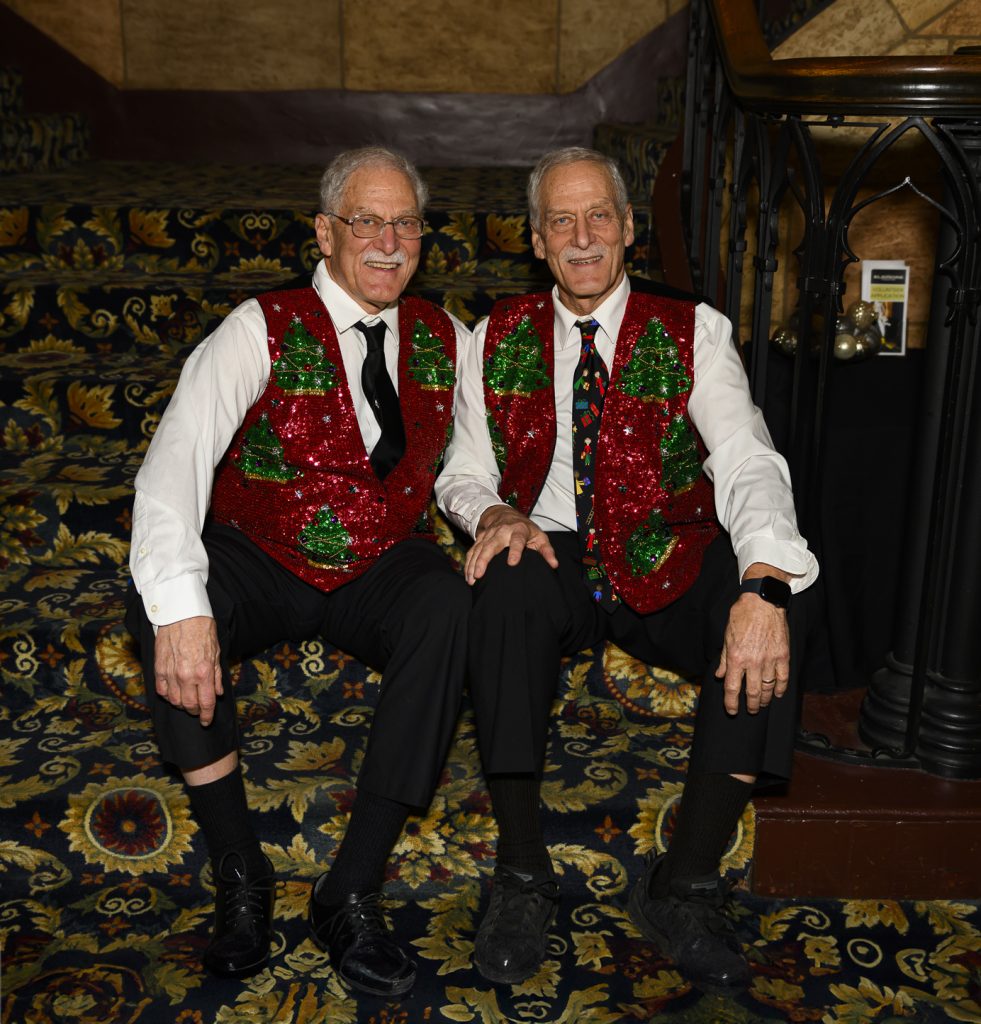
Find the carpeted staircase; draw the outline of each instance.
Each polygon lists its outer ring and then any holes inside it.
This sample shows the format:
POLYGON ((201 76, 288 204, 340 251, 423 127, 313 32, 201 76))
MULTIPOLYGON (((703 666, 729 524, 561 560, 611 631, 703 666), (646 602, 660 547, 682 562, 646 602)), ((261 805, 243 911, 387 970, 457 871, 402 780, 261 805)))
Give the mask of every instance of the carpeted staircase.
MULTIPOLYGON (((634 662, 613 647, 569 660, 560 689, 545 784, 546 830, 565 896, 542 972, 522 987, 495 989, 472 971, 469 954, 496 842, 469 714, 464 715, 437 797, 425 818, 410 821, 390 871, 393 921, 419 961, 419 982, 411 997, 391 1005, 347 998, 306 934, 303 917, 311 883, 333 854, 352 800, 378 676, 320 642, 281 646, 236 667, 249 791, 257 826, 278 873, 277 938, 270 970, 241 984, 204 977, 196 964, 207 938, 211 886, 203 849, 180 786, 159 761, 145 712, 132 644, 121 624, 133 478, 187 353, 244 297, 309 275, 318 257, 312 225, 320 167, 202 167, 83 163, 68 169, 5 178, 0 199, 0 671, 3 687, 0 726, 1 1024, 199 1024, 244 1022, 406 1024, 437 1020, 594 1022, 647 1021, 869 1020, 891 1015, 925 1021, 978 1019, 979 905, 824 901, 807 905, 743 898, 740 921, 757 975, 751 992, 729 1002, 695 992, 627 922, 624 897, 647 849, 663 842, 683 780, 695 693, 681 678, 634 662)), ((524 169, 434 170, 426 174, 433 196, 416 290, 473 323, 500 296, 548 285, 530 251, 524 207, 524 169)), ((611 131, 605 144, 645 155, 635 186, 638 240, 629 255, 633 273, 647 269, 651 220, 642 170, 664 139, 611 131)), ((754 820, 747 814, 726 858, 733 881, 744 882, 750 861, 754 820)), ((452 553, 459 549, 444 524, 439 536, 452 553)))
POLYGON ((25 113, 23 98, 23 76, 19 70, 9 67, 0 67, 0 176, 25 173, 42 173, 71 166, 87 158, 89 143, 89 127, 85 118, 75 113, 38 115, 25 113))

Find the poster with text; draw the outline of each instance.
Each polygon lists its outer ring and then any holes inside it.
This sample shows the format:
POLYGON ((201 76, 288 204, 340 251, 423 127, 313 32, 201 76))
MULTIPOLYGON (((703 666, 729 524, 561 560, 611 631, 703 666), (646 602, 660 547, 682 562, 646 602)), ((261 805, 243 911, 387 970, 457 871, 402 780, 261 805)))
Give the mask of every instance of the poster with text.
POLYGON ((861 297, 873 304, 882 340, 879 355, 905 355, 908 300, 909 268, 903 261, 886 261, 862 260, 862 273, 861 297))

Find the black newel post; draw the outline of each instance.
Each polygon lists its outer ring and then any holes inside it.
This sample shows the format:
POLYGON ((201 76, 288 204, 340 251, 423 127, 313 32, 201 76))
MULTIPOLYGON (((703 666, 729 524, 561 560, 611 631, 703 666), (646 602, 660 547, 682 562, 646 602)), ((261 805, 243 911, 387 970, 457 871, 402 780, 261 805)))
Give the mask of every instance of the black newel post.
POLYGON ((875 673, 862 706, 858 728, 865 743, 917 761, 928 772, 952 778, 981 778, 981 319, 978 314, 981 261, 978 251, 981 211, 977 184, 981 174, 981 125, 973 124, 958 139, 973 173, 973 181, 954 176, 955 189, 948 188, 944 205, 963 214, 956 226, 943 220, 938 246, 938 261, 959 253, 950 263, 953 279, 937 274, 934 287, 919 449, 915 454, 916 476, 904 554, 905 580, 899 599, 894 647, 885 667, 875 673))

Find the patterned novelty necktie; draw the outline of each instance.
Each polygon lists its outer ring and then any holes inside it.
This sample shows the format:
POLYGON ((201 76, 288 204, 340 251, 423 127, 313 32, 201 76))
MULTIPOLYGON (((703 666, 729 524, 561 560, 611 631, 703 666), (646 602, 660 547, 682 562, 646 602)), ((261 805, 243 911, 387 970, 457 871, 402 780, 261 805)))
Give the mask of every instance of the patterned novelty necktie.
POLYGON ((595 338, 599 325, 595 320, 577 321, 582 337, 581 357, 573 379, 572 429, 573 433, 573 463, 577 520, 584 579, 594 599, 610 612, 618 603, 602 562, 594 522, 594 494, 593 475, 601 416, 608 379, 607 367, 595 346, 595 338))

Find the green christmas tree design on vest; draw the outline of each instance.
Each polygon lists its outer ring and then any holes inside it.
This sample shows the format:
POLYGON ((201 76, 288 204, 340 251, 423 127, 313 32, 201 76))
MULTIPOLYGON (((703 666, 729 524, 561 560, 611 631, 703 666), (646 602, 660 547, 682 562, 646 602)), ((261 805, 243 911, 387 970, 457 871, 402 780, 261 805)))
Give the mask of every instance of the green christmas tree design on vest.
POLYGON ((674 535, 658 509, 653 509, 646 520, 635 530, 626 543, 625 552, 628 565, 635 576, 645 576, 660 569, 678 542, 678 538, 674 535))
POLYGON ((692 384, 680 359, 677 347, 659 319, 653 317, 647 324, 644 334, 637 340, 629 360, 620 375, 618 386, 622 393, 648 401, 664 401, 690 391, 692 384))
POLYGON ((410 375, 423 388, 428 390, 451 389, 455 382, 455 374, 454 363, 445 353, 442 342, 421 320, 417 320, 414 327, 411 343, 412 351, 408 361, 410 375))
POLYGON ((314 520, 301 531, 298 538, 300 552, 306 557, 311 564, 328 568, 339 568, 357 561, 357 556, 350 548, 351 538, 338 517, 328 505, 324 505, 317 512, 314 520))
POLYGON ((498 425, 491 412, 488 409, 486 416, 488 430, 493 452, 499 473, 503 476, 506 468, 507 460, 507 450, 502 433, 498 425))
POLYGON ((662 463, 662 484, 664 488, 678 494, 691 489, 701 474, 701 464, 694 433, 684 417, 679 414, 673 417, 662 438, 660 448, 662 463))
POLYGON ((282 442, 269 421, 268 414, 264 412, 257 421, 246 433, 236 461, 241 472, 248 478, 284 483, 293 479, 297 474, 297 470, 285 462, 282 442))
POLYGON ((283 337, 281 355, 273 364, 277 383, 282 390, 289 393, 318 395, 323 394, 337 386, 337 368, 328 358, 321 342, 310 334, 298 316, 294 316, 283 337))
POLYGON ((485 360, 485 379, 490 389, 499 394, 530 395, 535 392, 550 387, 551 383, 545 363, 542 342, 529 316, 524 316, 514 330, 502 339, 493 352, 485 360))

